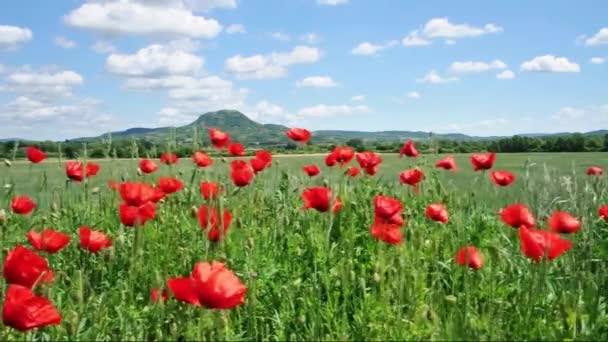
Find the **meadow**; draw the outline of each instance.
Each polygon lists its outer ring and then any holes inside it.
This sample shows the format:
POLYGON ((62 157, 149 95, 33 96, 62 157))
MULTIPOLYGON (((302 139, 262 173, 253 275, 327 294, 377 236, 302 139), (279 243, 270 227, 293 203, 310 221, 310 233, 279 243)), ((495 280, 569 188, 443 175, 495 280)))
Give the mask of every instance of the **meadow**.
MULTIPOLYGON (((211 167, 199 168, 187 157, 175 165, 162 165, 151 175, 138 175, 138 160, 99 160, 100 172, 81 183, 66 180, 65 160, 46 160, 39 164, 16 160, 10 167, 0 164, 0 205, 9 215, 0 227, 2 259, 19 243, 29 248, 26 232, 51 228, 71 236, 72 242, 55 255, 42 252, 56 276, 51 284, 40 284, 38 292, 50 299, 62 316, 61 324, 23 332, 4 326, 0 331, 0 340, 453 340, 599 340, 608 338, 608 315, 606 299, 608 285, 608 222, 598 216, 598 208, 608 202, 605 176, 587 176, 585 172, 590 165, 608 166, 608 153, 541 153, 533 154, 498 154, 493 170, 510 170, 517 177, 512 185, 500 188, 490 181, 488 171, 473 172, 468 155, 455 155, 458 173, 433 167, 442 155, 421 155, 417 158, 400 158, 395 154, 385 154, 376 176, 361 173, 354 178, 344 174, 347 167, 325 167, 324 156, 275 156, 270 167, 257 174, 249 186, 235 187, 229 176, 231 158, 215 158, 211 167), (188 276, 197 262, 222 261, 248 289, 242 305, 224 310, 196 306, 171 298, 166 301, 151 301, 151 289, 165 289, 167 279, 188 276), (581 231, 565 236, 574 246, 557 258, 536 263, 522 254, 518 230, 502 222, 498 211, 512 203, 524 203, 536 217, 538 229, 546 229, 548 217, 556 210, 569 212, 581 222, 581 231), (161 176, 173 176, 184 182, 184 189, 168 196, 157 206, 156 217, 140 227, 126 227, 119 217, 120 196, 107 186, 109 180, 156 183, 161 176), (391 196, 403 203, 403 241, 396 245, 377 240, 369 231, 374 221, 374 196, 391 196), (210 241, 193 213, 204 203, 232 212, 230 230, 218 241, 210 241), (312 186, 328 186, 344 205, 336 214, 303 209, 302 191, 312 186), (112 247, 95 254, 79 247, 78 229, 81 225, 105 232, 112 240, 112 247), (475 246, 483 256, 483 267, 476 270, 455 263, 455 254, 464 246, 475 246), (39 207, 31 215, 17 215, 10 212, 12 198, 17 195, 29 195, 39 207), (399 172, 418 167, 426 173, 418 192, 399 182, 399 172), (436 223, 425 216, 426 205, 442 202, 450 213, 448 224, 436 223), (200 181, 219 182, 225 189, 217 200, 207 201, 200 196, 200 181), (319 164, 321 173, 309 178, 301 169, 306 164, 319 164)), ((1 298, 5 297, 8 284, 0 278, 1 298)))

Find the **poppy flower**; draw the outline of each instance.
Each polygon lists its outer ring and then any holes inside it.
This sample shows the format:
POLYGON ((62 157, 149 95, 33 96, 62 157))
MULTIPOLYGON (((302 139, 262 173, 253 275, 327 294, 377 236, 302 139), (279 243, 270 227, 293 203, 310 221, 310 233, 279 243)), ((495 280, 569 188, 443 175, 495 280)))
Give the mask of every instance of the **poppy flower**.
POLYGON ((420 183, 424 178, 424 173, 420 170, 416 168, 414 169, 406 170, 401 173, 400 174, 400 180, 402 184, 406 184, 411 186, 413 187, 415 192, 418 192, 418 183, 420 183))
POLYGON ((313 164, 309 165, 307 165, 303 167, 303 170, 308 176, 313 177, 319 174, 320 172, 320 170, 318 166, 313 164))
POLYGON ((213 261, 212 263, 202 262, 197 263, 189 277, 175 278, 167 280, 167 286, 171 291, 176 299, 197 306, 201 306, 214 309, 229 309, 243 304, 247 288, 233 272, 225 267, 223 263, 213 261))
POLYGON ((334 204, 332 208, 332 212, 333 214, 337 214, 342 208, 343 207, 343 203, 337 195, 334 204))
POLYGON ((47 252, 51 254, 55 254, 66 246, 71 240, 69 236, 63 233, 50 229, 45 229, 40 233, 33 231, 35 230, 30 230, 26 235, 28 240, 32 246, 36 250, 42 250, 47 252))
POLYGON ((129 227, 146 225, 144 224, 149 220, 153 220, 156 216, 156 206, 153 202, 148 202, 144 204, 139 206, 131 206, 125 203, 119 205, 119 216, 122 224, 129 227))
POLYGON ((256 174, 264 170, 267 164, 265 163, 267 162, 259 158, 256 157, 249 160, 250 164, 255 174, 256 174))
POLYGON ((579 220, 571 214, 564 212, 560 211, 556 211, 551 216, 548 221, 548 225, 551 230, 555 232, 560 233, 566 234, 575 233, 580 230, 581 224, 579 220))
POLYGON ((154 190, 156 189, 146 183, 125 182, 120 184, 119 191, 121 197, 123 201, 127 204, 131 206, 140 206, 148 202, 151 202, 157 191, 162 191, 162 189, 154 190))
POLYGON ((332 152, 334 156, 336 162, 343 166, 351 162, 355 155, 355 151, 349 147, 339 146, 337 148, 336 146, 332 152))
POLYGON ((376 153, 369 151, 365 151, 367 152, 357 153, 356 156, 357 161, 362 169, 369 175, 374 175, 377 171, 377 169, 382 162, 382 158, 376 153))
POLYGON ((108 187, 112 190, 118 190, 120 187, 120 183, 116 182, 113 180, 108 180, 107 185, 108 183, 108 187))
POLYGON ((493 171, 489 174, 491 179, 496 185, 501 186, 509 186, 515 179, 515 175, 512 173, 508 171, 493 171))
POLYGON ((87 178, 89 177, 97 175, 98 171, 100 170, 100 166, 96 163, 88 162, 86 165, 86 171, 83 175, 83 169, 84 167, 82 162, 68 161, 66 164, 66 174, 68 178, 76 182, 83 182, 85 175, 87 178))
POLYGON ((148 174, 154 173, 158 168, 158 165, 153 161, 149 159, 142 159, 139 164, 139 168, 143 173, 148 174))
POLYGON ((27 196, 17 196, 12 199, 11 204, 11 208, 14 213, 21 215, 27 215, 31 213, 36 207, 36 204, 27 196))
POLYGON ((370 227, 370 231, 373 237, 377 239, 393 245, 400 244, 403 239, 403 234, 400 225, 392 224, 375 223, 370 227))
POLYGON ((3 275, 8 284, 16 284, 30 288, 38 282, 43 283, 52 282, 54 276, 48 265, 47 260, 29 249, 18 244, 13 250, 9 251, 4 261, 3 270, 3 275))
POLYGON ((590 176, 598 176, 603 174, 604 173, 604 169, 602 167, 596 166, 593 166, 589 167, 586 173, 590 176))
POLYGON ((455 257, 455 261, 460 265, 471 268, 471 269, 478 270, 482 268, 484 262, 482 254, 478 251, 476 247, 472 246, 467 246, 460 249, 457 253, 455 257))
POLYGON ((453 156, 448 156, 436 162, 435 165, 436 168, 442 168, 446 170, 458 171, 458 168, 455 161, 455 160, 453 156))
POLYGON ((225 147, 229 144, 230 140, 230 136, 226 133, 214 128, 210 128, 209 131, 209 136, 212 143, 217 149, 221 149, 225 147))
POLYGON ((330 209, 331 193, 331 189, 324 187, 312 187, 304 190, 301 196, 304 202, 304 209, 314 209, 320 212, 326 212, 330 209))
POLYGON ((178 164, 179 159, 177 155, 173 153, 167 152, 168 153, 163 153, 160 158, 161 163, 168 165, 178 164))
POLYGON ((213 164, 213 161, 206 153, 197 151, 198 152, 194 152, 193 156, 193 160, 195 164, 199 167, 204 168, 209 166, 213 164))
POLYGON ((408 140, 403 146, 400 151, 400 158, 404 155, 408 156, 406 157, 411 157, 416 158, 419 154, 412 140, 408 140))
POLYGON ((166 194, 171 194, 180 191, 184 188, 184 184, 179 179, 168 177, 161 177, 158 182, 158 185, 161 190, 166 194))
POLYGON ((355 177, 359 174, 360 171, 359 168, 355 167, 350 167, 346 172, 349 176, 354 178, 355 177))
POLYGON ((429 204, 426 208, 426 214, 427 218, 431 219, 431 220, 445 224, 449 223, 448 222, 449 217, 448 212, 444 204, 440 203, 432 203, 434 204, 429 204))
POLYGON ((471 163, 473 167, 474 171, 487 170, 492 168, 496 158, 496 154, 494 153, 486 153, 484 154, 472 154, 470 158, 471 163))
POLYGON ((301 128, 291 128, 287 130, 286 134, 288 138, 294 141, 298 142, 302 144, 306 143, 310 138, 311 136, 311 132, 305 129, 301 128))
POLYGON ((225 236, 230 226, 232 220, 232 216, 230 212, 225 208, 223 212, 223 216, 221 220, 220 219, 218 211, 215 207, 210 207, 206 205, 202 205, 198 211, 198 216, 199 224, 202 230, 207 232, 208 238, 211 241, 218 241, 224 236, 225 236), (220 225, 224 228, 220 230, 220 225))
POLYGON ((79 227, 80 247, 87 250, 92 253, 97 253, 102 250, 108 248, 112 245, 112 241, 107 235, 100 231, 92 230, 90 227, 79 227))
POLYGON ((265 168, 268 168, 272 166, 272 156, 271 152, 264 150, 259 150, 255 152, 255 157, 265 162, 266 163, 265 168))
POLYGON ((224 189, 220 187, 219 187, 217 183, 211 182, 201 182, 200 185, 201 194, 202 196, 205 200, 216 199, 221 191, 224 189))
POLYGON ((2 315, 4 325, 9 326, 22 332, 51 325, 59 325, 61 322, 61 315, 49 300, 42 296, 38 296, 28 288, 20 285, 10 284, 7 289, 3 306, 2 315))
POLYGON ((517 203, 516 204, 512 204, 504 208, 500 212, 500 216, 502 221, 506 224, 514 228, 519 228, 523 226, 527 228, 533 228, 536 224, 535 219, 533 215, 527 207, 521 204, 517 203))
POLYGON ((165 289, 162 290, 155 288, 151 290, 150 298, 151 297, 151 302, 166 302, 169 298, 169 294, 167 290, 165 289))
POLYGON ((326 156, 325 161, 326 166, 331 167, 335 166, 337 162, 336 160, 336 156, 332 153, 330 153, 326 156))
POLYGON ((228 151, 229 155, 234 156, 244 156, 245 154, 245 149, 243 145, 239 143, 232 143, 228 145, 228 151))
POLYGON ((533 229, 519 228, 519 235, 522 253, 527 257, 539 263, 545 255, 549 260, 553 260, 572 248, 572 242, 561 238, 560 235, 554 232, 533 229))
POLYGON ((35 164, 41 163, 44 159, 48 158, 47 157, 46 153, 36 147, 30 146, 25 149, 26 151, 26 155, 29 161, 35 164))
POLYGON ((403 206, 400 200, 393 198, 380 195, 375 196, 373 201, 374 205, 375 222, 382 224, 390 224, 402 226, 404 222, 402 215, 403 206))
POLYGON ((608 221, 608 205, 603 205, 598 209, 598 213, 600 217, 607 221, 608 221))
POLYGON ((235 186, 243 187, 249 185, 253 179, 254 175, 254 171, 250 165, 246 162, 242 160, 233 160, 230 165, 231 171, 230 176, 235 186))
POLYGON ((152 191, 150 196, 149 199, 150 202, 157 203, 161 200, 167 195, 163 190, 158 187, 151 187, 152 191))

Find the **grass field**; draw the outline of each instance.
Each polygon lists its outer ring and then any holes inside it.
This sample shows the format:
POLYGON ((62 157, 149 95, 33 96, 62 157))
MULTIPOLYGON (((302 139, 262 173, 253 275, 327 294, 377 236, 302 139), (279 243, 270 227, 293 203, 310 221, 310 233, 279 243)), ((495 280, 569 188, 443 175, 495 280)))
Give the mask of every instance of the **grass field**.
MULTIPOLYGON (((455 173, 432 167, 441 156, 423 155, 415 160, 386 154, 379 173, 374 178, 362 174, 352 179, 343 174, 343 169, 325 167, 321 156, 295 156, 275 157, 272 167, 257 175, 249 187, 237 188, 229 181, 229 163, 217 158, 210 169, 195 169, 190 159, 182 159, 176 167, 161 166, 152 176, 137 176, 137 160, 100 161, 100 173, 81 184, 66 182, 64 162, 49 159, 38 165, 15 161, 11 168, 0 165, 0 207, 10 213, 10 202, 14 195, 29 195, 40 207, 30 216, 9 215, 2 229, 2 257, 18 243, 29 247, 25 234, 31 229, 52 228, 70 235, 73 242, 57 254, 46 256, 56 279, 39 290, 51 300, 63 316, 62 324, 23 333, 5 327, 0 330, 0 340, 177 340, 363 340, 430 340, 565 340, 607 339, 608 247, 608 223, 598 217, 598 206, 608 203, 605 177, 589 177, 584 174, 589 165, 608 166, 608 153, 498 154, 494 169, 513 171, 518 177, 512 186, 500 188, 491 183, 486 172, 473 172, 467 155, 455 155, 460 171, 455 173), (154 303, 149 299, 152 288, 163 288, 167 279, 189 275, 196 261, 223 261, 248 288, 244 305, 230 310, 216 310, 197 307, 171 299, 165 303, 154 303), (581 232, 564 237, 573 242, 573 248, 555 260, 535 264, 521 254, 518 231, 501 222, 498 210, 517 201, 528 206, 537 218, 539 228, 546 228, 546 220, 555 209, 570 212, 582 222, 581 232), (157 218, 138 228, 123 227, 118 216, 119 196, 106 185, 108 180, 156 181, 161 175, 173 175, 184 181, 186 189, 170 196, 157 208, 157 218), (217 204, 232 211, 233 220, 227 235, 219 242, 209 242, 190 210, 204 203, 199 191, 200 180, 220 181, 227 189, 217 204), (404 243, 392 246, 371 237, 370 228, 374 220, 373 197, 380 194, 401 199, 405 210, 404 243), (337 215, 302 209, 301 193, 306 187, 328 185, 345 205, 337 215), (78 246, 78 229, 82 225, 106 232, 113 240, 113 248, 94 256, 78 246), (484 267, 476 272, 454 263, 455 252, 466 245, 475 245, 485 257, 484 267), (418 194, 399 182, 398 173, 418 165, 427 174, 418 194), (444 202, 450 214, 449 223, 443 226, 424 217, 427 204, 444 202), (313 179, 303 174, 301 166, 314 163, 321 165, 321 174, 313 179)), ((8 286, 1 280, 2 298, 8 286)))

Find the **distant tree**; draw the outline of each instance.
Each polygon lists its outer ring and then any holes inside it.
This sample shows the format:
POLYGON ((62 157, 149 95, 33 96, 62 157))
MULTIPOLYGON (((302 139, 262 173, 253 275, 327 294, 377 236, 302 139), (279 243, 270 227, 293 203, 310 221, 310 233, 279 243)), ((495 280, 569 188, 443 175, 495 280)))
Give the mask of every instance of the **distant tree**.
POLYGON ((603 140, 603 146, 602 151, 607 151, 608 153, 608 134, 605 134, 603 140))
POLYGON ((75 149, 71 144, 67 143, 66 142, 65 146, 62 151, 64 156, 68 159, 72 159, 76 158, 77 154, 75 149))
POLYGON ((358 138, 354 138, 349 140, 346 143, 346 145, 354 149, 358 152, 364 151, 365 147, 362 139, 358 138))

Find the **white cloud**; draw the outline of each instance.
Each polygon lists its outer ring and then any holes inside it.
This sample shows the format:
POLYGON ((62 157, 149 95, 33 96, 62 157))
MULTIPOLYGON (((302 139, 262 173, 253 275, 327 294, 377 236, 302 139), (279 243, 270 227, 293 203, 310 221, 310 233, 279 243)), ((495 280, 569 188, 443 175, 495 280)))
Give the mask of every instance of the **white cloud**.
POLYGON ((456 44, 456 41, 452 39, 447 39, 446 41, 445 39, 445 44, 448 45, 452 45, 456 44))
POLYGON ((214 19, 195 15, 186 4, 190 3, 194 5, 209 4, 232 3, 230 2, 188 1, 184 2, 177 0, 169 1, 162 0, 158 1, 140 0, 105 0, 101 1, 91 0, 67 14, 64 18, 65 22, 72 26, 112 35, 138 35, 167 36, 171 37, 182 36, 197 38, 213 38, 221 32, 222 28, 221 24, 214 19))
POLYGON ((605 127, 608 123, 608 104, 603 104, 605 105, 580 107, 565 107, 556 112, 550 119, 555 122, 550 126, 556 128, 561 131, 576 132, 585 132, 600 129, 597 127, 605 127))
MULTIPOLYGON (((216 8, 233 9, 237 7, 237 0, 183 0, 182 2, 185 7, 191 9, 195 11, 209 11, 216 8)), ((180 3, 179 0, 169 0, 173 2, 180 3)), ((151 0, 139 0, 142 2, 148 2, 151 0)), ((159 1, 165 1, 161 0, 159 1)))
POLYGON ((291 37, 287 34, 283 32, 274 32, 269 35, 274 39, 283 42, 287 42, 291 41, 291 37))
POLYGON ((505 70, 496 75, 496 78, 499 79, 505 80, 508 79, 514 79, 515 77, 515 73, 510 70, 505 70))
POLYGON ((444 17, 442 18, 433 18, 426 23, 423 29, 424 36, 431 38, 446 38, 451 39, 482 36, 481 35, 503 32, 503 28, 491 23, 481 27, 477 27, 466 24, 454 24, 449 22, 448 18, 444 17))
POLYGON ((313 32, 309 32, 300 36, 300 40, 308 44, 313 45, 320 43, 321 40, 321 36, 317 33, 313 32))
POLYGON ((112 44, 106 41, 98 41, 93 44, 91 48, 94 52, 102 54, 106 54, 115 52, 116 50, 115 46, 112 44))
POLYGON ((185 51, 193 48, 188 41, 178 41, 165 45, 154 44, 141 49, 134 54, 130 55, 120 54, 113 54, 107 57, 105 66, 106 70, 114 74, 126 76, 148 76, 171 75, 189 75, 198 73, 201 69, 204 63, 203 58, 182 50, 181 48, 186 48, 185 51))
POLYGON ((364 105, 353 106, 347 105, 330 105, 320 104, 315 106, 307 107, 300 109, 297 114, 299 118, 308 117, 327 117, 339 115, 348 115, 352 114, 369 112, 369 108, 364 105))
POLYGON ((377 45, 367 42, 361 43, 351 50, 352 55, 374 55, 383 50, 395 46, 399 43, 395 40, 391 40, 381 45, 377 45))
POLYGON ((521 68, 523 71, 538 72, 580 72, 580 66, 564 57, 558 57, 551 55, 545 55, 543 56, 539 56, 529 61, 526 61, 521 64, 521 68))
POLYGON ((246 30, 244 25, 240 24, 232 24, 226 28, 226 33, 230 34, 245 33, 246 33, 246 30))
POLYGON ((595 64, 602 64, 606 63, 607 59, 602 57, 594 57, 590 59, 590 63, 595 64))
POLYGON ((348 0, 317 0, 317 4, 327 6, 334 6, 339 5, 346 4, 350 1, 348 0))
POLYGON ((584 42, 586 46, 594 46, 599 45, 608 44, 608 27, 604 27, 599 30, 594 36, 587 38, 584 42))
POLYGON ((450 67, 450 71, 454 73, 476 73, 488 71, 493 70, 497 70, 506 69, 507 65, 503 62, 499 60, 495 60, 488 63, 483 62, 469 61, 461 62, 457 61, 452 63, 450 67))
POLYGON ((402 44, 405 46, 426 46, 431 44, 431 41, 423 38, 421 37, 420 36, 419 30, 415 30, 410 32, 407 36, 402 39, 402 44))
POLYGON ((26 94, 40 98, 63 97, 71 96, 73 88, 84 83, 83 77, 76 72, 67 70, 57 71, 34 71, 27 67, 20 70, 18 70, 6 76, 5 84, 0 86, 0 91, 22 94, 26 94))
POLYGON ((297 46, 289 52, 281 53, 273 53, 266 55, 256 55, 245 57, 238 55, 228 58, 225 62, 226 69, 240 79, 267 79, 284 77, 287 73, 287 67, 297 64, 307 64, 316 62, 321 58, 321 53, 319 49, 315 47, 303 46, 297 46))
POLYGON ((290 126, 294 125, 296 121, 296 117, 280 106, 272 103, 266 100, 262 100, 252 107, 246 110, 247 114, 251 119, 262 123, 285 124, 290 126))
POLYGON ((5 48, 10 49, 16 48, 20 44, 31 40, 33 36, 32 31, 28 28, 23 28, 14 26, 0 25, 0 50, 5 48))
POLYGON ((416 91, 412 91, 407 94, 407 97, 413 99, 419 99, 421 97, 420 93, 416 91))
POLYGON ((363 95, 358 95, 351 97, 351 101, 356 102, 360 102, 365 101, 365 96, 363 95))
POLYGON ((56 45, 66 49, 70 49, 75 47, 77 46, 76 42, 73 41, 62 36, 57 36, 59 37, 55 37, 54 42, 56 45))
POLYGON ((421 78, 416 81, 423 83, 438 84, 442 84, 446 83, 455 82, 459 80, 457 77, 442 77, 434 70, 432 70, 422 78, 421 78))
POLYGON ((335 87, 338 85, 331 77, 325 76, 314 76, 310 77, 307 77, 297 82, 296 81, 296 86, 299 87, 335 87))

